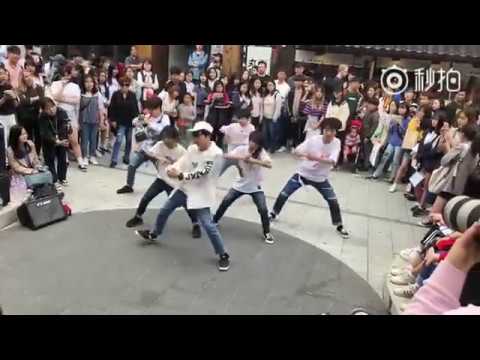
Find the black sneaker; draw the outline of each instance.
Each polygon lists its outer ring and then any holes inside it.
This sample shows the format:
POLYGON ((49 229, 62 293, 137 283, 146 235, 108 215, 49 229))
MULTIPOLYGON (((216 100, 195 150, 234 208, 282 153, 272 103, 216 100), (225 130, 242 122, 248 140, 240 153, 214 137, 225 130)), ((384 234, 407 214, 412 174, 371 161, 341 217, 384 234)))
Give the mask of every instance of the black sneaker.
POLYGON ((201 238, 201 229, 199 224, 194 224, 192 228, 192 237, 195 238, 201 238))
POLYGON ((427 215, 430 213, 426 210, 421 208, 414 210, 412 214, 415 217, 422 217, 427 215))
POLYGON ((134 216, 133 218, 127 221, 126 226, 126 227, 130 228, 138 226, 143 224, 143 220, 142 218, 138 216, 134 216))
POLYGON ((115 162, 111 162, 110 164, 110 168, 115 168, 117 165, 117 163, 115 162))
POLYGON ((123 159, 123 164, 128 165, 129 165, 129 161, 127 159, 123 159))
POLYGON ((117 194, 133 193, 134 192, 133 188, 129 187, 131 186, 126 185, 124 186, 118 190, 117 189, 117 194))
POLYGON ((349 233, 344 229, 345 228, 341 225, 336 228, 337 233, 343 238, 346 239, 350 238, 349 237, 349 233))
POLYGON ((156 234, 155 236, 151 231, 147 230, 136 230, 135 233, 136 235, 149 242, 155 242, 156 238, 156 234))
POLYGON ((221 255, 219 260, 218 263, 218 270, 221 271, 228 271, 230 266, 229 256, 226 252, 225 254, 221 255))
POLYGON ((264 237, 265 243, 270 244, 274 244, 274 238, 272 234, 270 233, 268 233, 264 235, 264 237))
POLYGON ((272 222, 277 220, 278 219, 278 215, 273 212, 270 212, 269 216, 269 220, 272 222))
POLYGON ((413 212, 421 208, 420 207, 419 205, 414 205, 416 206, 413 206, 410 210, 413 212))
POLYGON ((87 167, 85 165, 81 164, 82 165, 78 165, 79 170, 81 170, 83 172, 87 172, 87 167))

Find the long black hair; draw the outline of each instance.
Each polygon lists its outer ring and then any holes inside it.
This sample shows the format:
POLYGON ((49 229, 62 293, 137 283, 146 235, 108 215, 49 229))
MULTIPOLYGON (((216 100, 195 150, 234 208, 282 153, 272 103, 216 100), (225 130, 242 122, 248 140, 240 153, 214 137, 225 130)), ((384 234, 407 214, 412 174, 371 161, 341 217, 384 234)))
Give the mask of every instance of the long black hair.
POLYGON ((264 148, 264 141, 262 133, 259 131, 253 131, 249 136, 249 141, 254 143, 257 145, 257 149, 255 151, 252 155, 253 158, 258 159, 261 153, 264 148))
POLYGON ((22 133, 23 127, 18 125, 15 125, 11 127, 9 135, 8 144, 8 145, 13 151, 15 158, 20 159, 25 158, 26 154, 30 153, 32 149, 30 145, 27 143, 23 144, 26 146, 23 150, 20 146, 20 139, 19 139, 22 133))

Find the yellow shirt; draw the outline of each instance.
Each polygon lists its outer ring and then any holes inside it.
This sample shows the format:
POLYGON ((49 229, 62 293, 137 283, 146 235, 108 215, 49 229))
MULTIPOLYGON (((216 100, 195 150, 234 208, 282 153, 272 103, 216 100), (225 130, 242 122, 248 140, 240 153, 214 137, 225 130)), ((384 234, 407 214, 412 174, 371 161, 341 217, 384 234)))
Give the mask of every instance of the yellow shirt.
POLYGON ((417 117, 413 117, 409 123, 406 132, 402 145, 403 150, 404 149, 411 150, 417 143, 421 137, 422 133, 420 129, 420 121, 417 117))

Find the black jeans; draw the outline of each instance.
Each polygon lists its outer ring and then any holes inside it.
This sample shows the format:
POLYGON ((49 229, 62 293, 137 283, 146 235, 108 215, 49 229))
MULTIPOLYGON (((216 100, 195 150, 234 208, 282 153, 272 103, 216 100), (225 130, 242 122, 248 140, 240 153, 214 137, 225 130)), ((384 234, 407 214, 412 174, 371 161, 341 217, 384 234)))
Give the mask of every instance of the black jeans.
POLYGON ((268 211, 266 203, 265 195, 263 191, 252 193, 244 193, 236 190, 232 188, 225 197, 222 201, 213 218, 214 222, 218 223, 223 216, 226 211, 236 200, 244 195, 250 195, 257 208, 257 210, 261 217, 262 225, 264 234, 270 233, 270 223, 268 215, 268 211))
POLYGON ((273 211, 276 215, 280 214, 281 210, 288 199, 292 194, 303 186, 308 185, 312 186, 321 194, 328 204, 331 216, 332 224, 336 226, 342 225, 342 219, 339 204, 335 193, 328 180, 321 182, 314 182, 303 177, 298 174, 294 174, 287 183, 278 196, 274 205, 273 211))
MULTIPOLYGON (((172 192, 173 188, 164 181, 158 178, 150 185, 150 186, 146 192, 143 196, 136 211, 136 215, 140 217, 143 216, 150 202, 158 195, 164 191, 169 195, 172 192)), ((195 212, 191 211, 185 209, 193 224, 197 224, 198 220, 195 212)))
POLYGON ((43 153, 45 162, 53 176, 53 182, 62 181, 66 180, 67 170, 67 149, 62 146, 52 146, 51 144, 47 144, 43 143, 43 153), (57 162, 57 166, 55 166, 55 161, 57 162))
POLYGON ((223 147, 223 141, 224 135, 220 131, 221 127, 230 123, 229 118, 229 113, 228 109, 219 109, 212 107, 209 111, 207 118, 207 122, 212 126, 214 130, 212 140, 216 142, 217 146, 222 149, 223 147))

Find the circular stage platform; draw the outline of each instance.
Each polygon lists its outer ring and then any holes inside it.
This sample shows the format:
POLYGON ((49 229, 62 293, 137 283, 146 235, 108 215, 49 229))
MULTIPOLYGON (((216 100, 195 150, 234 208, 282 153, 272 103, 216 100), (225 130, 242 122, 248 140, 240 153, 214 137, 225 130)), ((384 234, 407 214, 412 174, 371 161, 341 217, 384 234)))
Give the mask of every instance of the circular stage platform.
MULTIPOLYGON (((227 272, 219 272, 216 267, 216 258, 206 234, 200 239, 191 239, 191 223, 183 210, 172 215, 159 245, 143 245, 132 229, 126 229, 125 222, 133 215, 133 210, 110 210, 73 215, 66 221, 35 231, 18 226, 0 233, 0 302, 6 314, 203 314, 320 314, 326 312, 333 314, 348 314, 354 307, 362 307, 374 314, 386 314, 385 305, 367 282, 338 260, 317 248, 289 235, 273 230, 276 240, 275 245, 267 245, 262 241, 261 225, 229 218, 223 218, 220 229, 231 257, 231 269, 227 272)), ((151 210, 145 217, 145 224, 153 224, 157 211, 151 210)))

